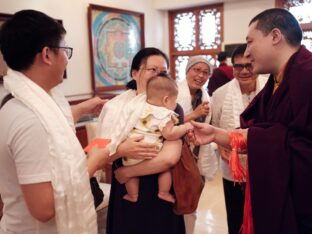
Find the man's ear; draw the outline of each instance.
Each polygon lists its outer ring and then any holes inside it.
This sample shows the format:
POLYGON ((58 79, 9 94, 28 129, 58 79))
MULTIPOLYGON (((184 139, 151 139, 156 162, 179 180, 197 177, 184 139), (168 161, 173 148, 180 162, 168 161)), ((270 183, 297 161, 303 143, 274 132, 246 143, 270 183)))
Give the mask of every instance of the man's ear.
POLYGON ((274 46, 275 45, 279 43, 280 43, 281 39, 282 41, 283 36, 282 32, 279 30, 281 29, 275 28, 271 31, 272 38, 272 42, 274 46))
POLYGON ((42 62, 47 64, 50 65, 52 64, 51 57, 51 53, 53 53, 53 51, 48 47, 44 47, 41 51, 40 55, 41 55, 42 62))

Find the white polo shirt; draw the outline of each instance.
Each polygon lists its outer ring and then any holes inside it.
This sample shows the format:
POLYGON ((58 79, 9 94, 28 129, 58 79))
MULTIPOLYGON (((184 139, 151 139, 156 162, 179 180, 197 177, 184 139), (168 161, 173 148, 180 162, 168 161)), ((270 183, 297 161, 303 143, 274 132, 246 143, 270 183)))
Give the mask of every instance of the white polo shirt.
POLYGON ((4 205, 3 216, 0 223, 0 228, 3 233, 44 234, 56 234, 57 232, 54 218, 44 224, 31 216, 25 202, 21 189, 21 184, 30 184, 46 182, 51 180, 48 149, 47 133, 40 122, 37 116, 22 103, 15 98, 6 103, 0 111, 0 178, 0 192, 4 205))

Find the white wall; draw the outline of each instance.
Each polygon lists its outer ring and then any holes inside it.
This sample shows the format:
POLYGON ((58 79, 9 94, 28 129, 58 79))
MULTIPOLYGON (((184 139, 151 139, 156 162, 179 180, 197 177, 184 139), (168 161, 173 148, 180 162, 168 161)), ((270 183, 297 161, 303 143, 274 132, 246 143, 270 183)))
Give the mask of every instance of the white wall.
POLYGON ((67 32, 66 40, 68 45, 74 48, 74 53, 67 67, 67 74, 68 78, 64 81, 62 85, 65 95, 71 95, 89 93, 91 92, 91 79, 88 32, 87 17, 87 8, 90 3, 105 6, 140 12, 145 13, 145 46, 152 46, 160 48, 166 47, 167 40, 164 39, 163 31, 164 25, 167 26, 165 12, 153 10, 151 1, 141 0, 56 0, 0 0, 0 12, 13 14, 17 11, 24 9, 33 9, 42 11, 54 18, 63 20, 63 24, 67 32))
MULTIPOLYGON (((87 8, 90 3, 111 7, 141 12, 145 14, 145 46, 151 46, 158 47, 168 54, 169 48, 168 25, 168 19, 167 10, 170 9, 187 7, 201 4, 205 5, 210 3, 223 2, 219 0, 143 0, 0 0, 0 13, 13 13, 19 10, 26 9, 33 9, 42 11, 54 18, 61 19, 67 31, 66 39, 68 44, 74 48, 74 54, 68 65, 67 71, 68 77, 62 85, 65 95, 71 95, 82 94, 91 92, 91 78, 88 33, 87 16, 87 8)), ((239 43, 244 42, 248 28, 248 24, 252 17, 261 11, 268 8, 274 7, 275 0, 225 0, 224 7, 224 44, 239 43)))
POLYGON ((247 34, 248 29, 248 25, 251 19, 259 13, 264 10, 275 6, 275 0, 252 0, 248 1, 232 2, 229 1, 224 4, 224 44, 241 43, 245 42, 245 38, 247 34))

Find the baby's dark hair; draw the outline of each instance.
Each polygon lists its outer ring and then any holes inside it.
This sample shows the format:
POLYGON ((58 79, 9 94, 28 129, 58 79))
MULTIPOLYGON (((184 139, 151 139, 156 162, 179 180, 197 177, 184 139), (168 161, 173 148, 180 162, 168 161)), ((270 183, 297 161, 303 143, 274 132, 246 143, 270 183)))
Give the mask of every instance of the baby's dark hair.
POLYGON ((157 96, 161 97, 166 96, 176 96, 178 93, 178 88, 176 83, 174 79, 171 78, 169 74, 164 72, 160 72, 160 73, 151 78, 147 83, 146 94, 147 92, 147 99, 157 96))

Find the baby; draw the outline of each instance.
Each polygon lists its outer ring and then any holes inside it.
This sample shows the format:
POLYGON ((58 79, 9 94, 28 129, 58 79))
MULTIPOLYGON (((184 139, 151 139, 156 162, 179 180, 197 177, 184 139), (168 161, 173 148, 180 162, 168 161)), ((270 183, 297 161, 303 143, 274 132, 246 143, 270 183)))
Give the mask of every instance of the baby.
MULTIPOLYGON (((187 133, 191 129, 193 128, 189 122, 182 125, 176 125, 178 122, 178 115, 173 111, 176 107, 177 103, 176 103, 178 92, 176 82, 165 73, 160 73, 148 81, 146 91, 147 99, 145 105, 137 123, 128 136, 130 138, 144 135, 144 142, 155 144, 158 150, 160 151, 162 147, 164 139, 169 140, 177 140, 187 133)), ((174 203, 175 201, 173 195, 169 192, 172 182, 170 169, 161 173, 158 178, 159 190, 158 197, 166 201, 174 203)), ((125 184, 127 193, 123 198, 132 202, 136 202, 138 198, 139 184, 139 178, 133 177, 125 184)), ((141 161, 139 160, 123 158, 123 164, 126 166, 137 164, 141 161)), ((165 152, 169 155, 170 155, 170 152, 165 152)))

